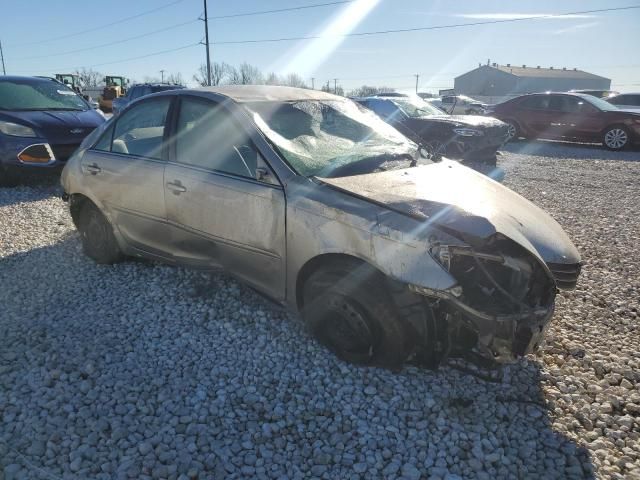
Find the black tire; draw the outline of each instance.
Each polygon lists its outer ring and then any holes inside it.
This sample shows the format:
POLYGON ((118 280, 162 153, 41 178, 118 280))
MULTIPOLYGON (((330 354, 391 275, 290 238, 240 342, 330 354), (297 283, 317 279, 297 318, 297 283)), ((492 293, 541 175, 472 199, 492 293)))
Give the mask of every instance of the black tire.
POLYGON ((507 119, 503 121, 508 125, 508 137, 505 143, 519 140, 522 136, 522 132, 520 126, 515 120, 507 119))
POLYGON ((602 140, 604 147, 613 151, 620 151, 629 147, 631 143, 631 135, 629 131, 626 127, 619 125, 614 125, 606 128, 603 133, 602 140))
POLYGON ((407 336, 403 323, 399 317, 387 287, 384 276, 364 263, 347 261, 331 263, 322 267, 311 275, 304 284, 303 297, 304 304, 303 317, 309 329, 319 342, 331 350, 341 359, 351 363, 367 365, 377 365, 389 368, 399 368, 407 357, 407 336))
POLYGON ((112 264, 122 260, 123 256, 113 232, 113 228, 104 215, 94 204, 87 202, 82 208, 79 215, 78 228, 81 238, 84 253, 96 262, 100 264, 112 264))

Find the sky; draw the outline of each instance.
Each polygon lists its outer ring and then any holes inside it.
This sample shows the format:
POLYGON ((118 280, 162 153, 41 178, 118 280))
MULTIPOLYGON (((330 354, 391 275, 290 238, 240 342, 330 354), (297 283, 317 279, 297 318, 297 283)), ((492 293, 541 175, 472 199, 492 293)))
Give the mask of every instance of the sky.
MULTIPOLYGON (((266 72, 299 73, 310 84, 313 77, 316 88, 334 80, 347 91, 364 84, 393 87, 401 91, 414 91, 417 73, 420 91, 431 92, 452 87, 454 77, 487 62, 578 68, 612 79, 612 88, 619 91, 640 91, 640 9, 600 13, 573 14, 563 17, 521 20, 525 17, 640 5, 640 0, 521 0, 517 1, 473 0, 359 0, 338 3, 334 0, 208 0, 208 17, 217 17, 327 3, 334 4, 283 12, 210 19, 209 28, 212 61, 238 65, 245 61, 266 72), (510 22, 377 35, 339 36, 343 34, 442 26, 503 20, 510 22), (322 36, 318 39, 236 44, 227 42, 297 37, 322 36)), ((205 60, 204 23, 197 18, 203 15, 203 0, 138 0, 126 3, 91 0, 66 0, 59 2, 44 0, 0 1, 0 40, 3 46, 7 73, 25 75, 51 75, 89 67, 108 75, 119 75, 138 80, 179 72, 192 87, 192 76, 205 60)))

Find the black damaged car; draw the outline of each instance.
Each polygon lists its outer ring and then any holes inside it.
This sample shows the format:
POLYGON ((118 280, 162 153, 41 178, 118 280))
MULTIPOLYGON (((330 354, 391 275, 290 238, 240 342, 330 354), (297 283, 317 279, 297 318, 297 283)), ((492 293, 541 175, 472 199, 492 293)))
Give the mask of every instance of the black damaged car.
POLYGON ((489 117, 466 115, 450 115, 416 96, 372 96, 352 99, 371 110, 406 136, 427 149, 435 158, 444 157, 460 160, 469 166, 485 165, 496 166, 496 151, 506 142, 508 135, 508 126, 503 122, 489 117))

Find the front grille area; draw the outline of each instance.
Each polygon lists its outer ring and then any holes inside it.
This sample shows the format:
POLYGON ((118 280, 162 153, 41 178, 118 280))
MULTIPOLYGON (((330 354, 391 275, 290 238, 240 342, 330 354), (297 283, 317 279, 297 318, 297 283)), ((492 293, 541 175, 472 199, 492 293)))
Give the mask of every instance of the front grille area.
POLYGON ((57 161, 67 161, 73 153, 79 146, 79 144, 65 144, 61 145, 51 145, 52 150, 57 161))
POLYGON ((581 264, 565 264, 547 263, 548 266, 552 273, 558 288, 567 290, 575 288, 581 271, 581 264))

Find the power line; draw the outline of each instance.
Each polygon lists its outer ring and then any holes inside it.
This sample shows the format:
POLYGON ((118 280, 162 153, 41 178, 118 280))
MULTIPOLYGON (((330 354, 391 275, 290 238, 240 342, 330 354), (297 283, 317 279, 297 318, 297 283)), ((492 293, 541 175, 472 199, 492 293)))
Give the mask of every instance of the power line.
POLYGON ((37 41, 18 44, 10 44, 10 46, 23 46, 40 44, 65 39, 99 30, 122 23, 151 14, 182 2, 185 0, 176 0, 172 2, 141 13, 120 19, 112 22, 88 29, 60 36, 37 41))
POLYGON ((209 17, 207 18, 211 20, 232 18, 250 16, 284 12, 315 8, 327 6, 337 5, 351 3, 355 0, 343 0, 341 1, 337 1, 325 3, 316 4, 301 6, 277 9, 242 13, 223 15, 209 17))
MULTIPOLYGON (((106 62, 99 63, 90 65, 83 65, 82 68, 89 68, 101 66, 128 62, 129 61, 137 60, 160 55, 174 52, 186 49, 200 45, 200 41, 196 43, 194 43, 170 49, 155 52, 147 54, 114 61, 106 62)), ((72 70, 78 68, 77 64, 76 66, 65 67, 61 68, 49 68, 46 70, 55 70, 59 71, 68 70, 72 70)), ((39 72, 44 69, 40 69, 38 70, 30 70, 30 72, 39 72)), ((28 72, 24 70, 20 70, 23 72, 28 72)))
POLYGON ((580 11, 555 14, 537 15, 525 17, 464 23, 400 29, 396 29, 331 35, 321 35, 264 39, 224 41, 218 41, 214 43, 217 45, 251 44, 262 43, 269 43, 291 41, 320 39, 324 38, 369 36, 435 30, 476 26, 526 21, 586 14, 600 13, 629 10, 634 9, 639 9, 640 5, 634 5, 630 6, 580 11))
POLYGON ((28 57, 23 57, 19 59, 19 61, 26 60, 46 58, 57 56, 62 56, 111 46, 142 38, 167 31, 198 22, 198 19, 188 21, 168 26, 157 30, 111 42, 69 51, 28 57))

